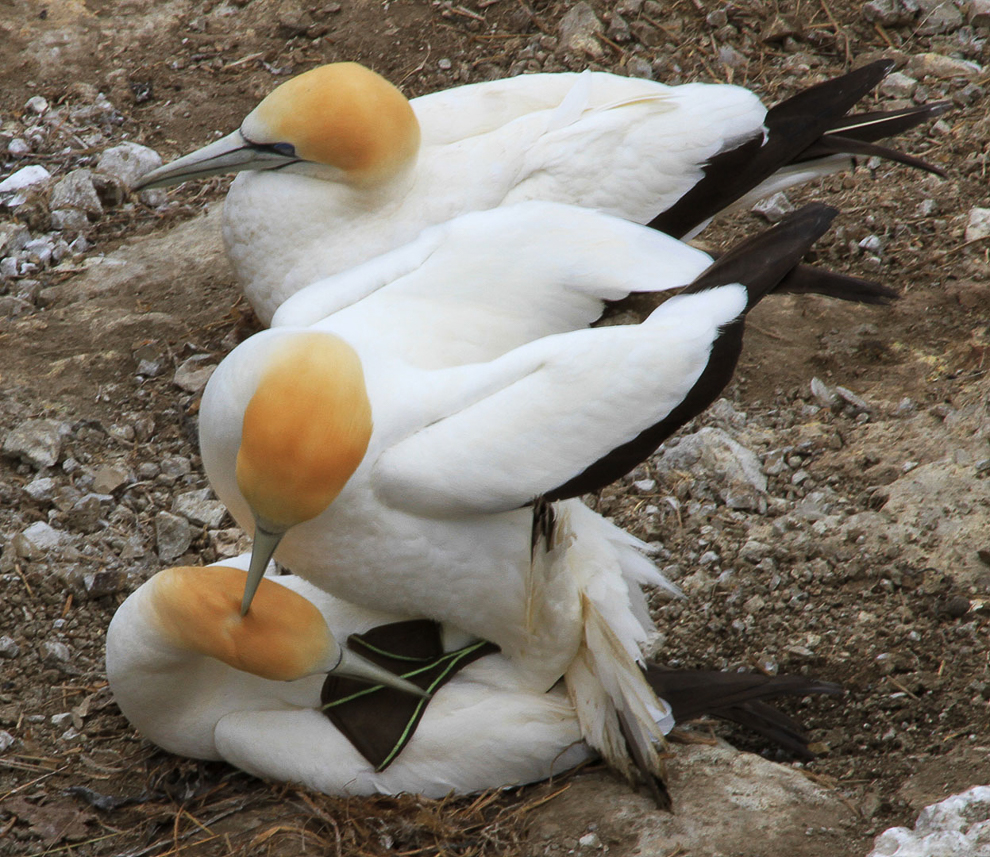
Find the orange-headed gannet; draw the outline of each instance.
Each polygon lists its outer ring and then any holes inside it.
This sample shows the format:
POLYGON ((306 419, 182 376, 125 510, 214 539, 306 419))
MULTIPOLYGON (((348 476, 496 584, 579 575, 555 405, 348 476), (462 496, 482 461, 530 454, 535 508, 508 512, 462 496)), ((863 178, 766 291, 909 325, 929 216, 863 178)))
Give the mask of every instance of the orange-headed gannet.
MULTIPOLYGON (((389 741, 396 733, 384 702, 384 726, 371 722, 366 709, 347 737, 323 712, 326 662, 318 641, 364 633, 395 621, 395 617, 346 604, 292 574, 264 581, 247 618, 238 613, 247 555, 230 561, 231 565, 164 570, 133 592, 115 614, 107 634, 107 673, 114 699, 133 726, 149 740, 171 752, 200 759, 223 760, 259 777, 298 783, 333 796, 412 792, 434 797, 523 784, 561 773, 595 756, 583 738, 573 702, 562 686, 540 693, 518 682, 513 662, 496 652, 469 664, 435 691, 413 732, 395 756, 382 760, 364 755, 369 733, 389 741), (217 625, 223 626, 226 639, 219 641, 217 625)), ((669 671, 649 665, 647 678, 661 696, 666 695, 678 723, 708 712, 746 725, 799 756, 811 757, 799 726, 761 700, 779 696, 838 692, 837 686, 800 677, 669 671)))
POLYGON ((218 173, 241 172, 227 193, 223 234, 236 275, 262 321, 267 324, 278 306, 298 289, 412 241, 423 228, 470 212, 535 199, 575 204, 654 226, 680 238, 698 229, 720 210, 851 165, 851 154, 878 154, 935 171, 939 170, 874 142, 943 112, 945 105, 931 105, 888 113, 846 115, 889 71, 893 63, 883 60, 808 89, 767 111, 754 93, 737 86, 704 84, 674 86, 598 72, 529 75, 457 87, 408 101, 392 84, 357 63, 337 63, 314 68, 277 87, 226 137, 145 175, 134 188, 168 184, 218 173))
MULTIPOLYGON (((474 363, 445 359, 425 368, 404 358, 405 345, 379 335, 365 313, 349 324, 346 311, 333 313, 310 327, 277 327, 246 340, 221 363, 204 392, 200 424, 203 463, 213 487, 239 523, 255 535, 255 554, 244 610, 273 550, 288 568, 347 601, 409 618, 427 617, 498 645, 517 668, 517 681, 541 692, 565 675, 572 696, 603 701, 581 725, 586 739, 620 770, 631 731, 641 757, 648 755, 662 713, 635 664, 650 624, 638 584, 665 584, 637 541, 572 498, 607 484, 632 469, 671 433, 712 401, 730 379, 741 345, 745 312, 779 286, 835 215, 834 209, 814 204, 725 256, 640 325, 574 330, 532 340, 474 363), (532 501, 541 496, 555 502, 560 531, 551 575, 531 560, 532 501), (635 716, 633 728, 601 729, 622 719, 635 716)), ((440 350, 450 347, 428 323, 420 333, 440 350)))

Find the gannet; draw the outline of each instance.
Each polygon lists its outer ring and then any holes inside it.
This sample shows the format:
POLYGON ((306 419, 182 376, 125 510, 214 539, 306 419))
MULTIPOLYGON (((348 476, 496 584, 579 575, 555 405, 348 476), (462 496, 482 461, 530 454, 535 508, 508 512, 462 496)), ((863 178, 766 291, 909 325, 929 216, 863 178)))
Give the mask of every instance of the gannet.
MULTIPOLYGON (((241 619, 238 608, 248 555, 209 567, 170 569, 158 573, 129 596, 115 614, 107 632, 106 663, 111 692, 122 712, 144 737, 170 752, 199 759, 224 760, 258 777, 298 783, 334 796, 410 792, 436 797, 529 783, 566 771, 595 756, 583 739, 573 705, 562 686, 541 694, 517 683, 513 662, 496 652, 468 665, 434 694, 409 742, 384 769, 365 758, 321 710, 325 660, 313 640, 348 637, 396 620, 388 614, 354 607, 291 574, 264 580, 248 617, 241 619), (236 656, 228 657, 211 644, 218 623, 238 642, 236 656), (264 632, 240 631, 265 615, 264 632), (207 603, 212 613, 187 607, 207 603)), ((797 676, 774 677, 694 671, 669 671, 650 665, 646 674, 659 693, 668 695, 677 723, 708 713, 740 722, 801 757, 811 758, 798 724, 761 701, 776 696, 840 692, 837 686, 797 676)))
POLYGON ((223 234, 234 272, 262 322, 268 324, 278 305, 300 288, 411 242, 424 227, 448 221, 466 212, 537 199, 580 205, 658 228, 680 238, 701 227, 720 210, 851 165, 849 154, 878 154, 935 171, 941 170, 873 142, 943 112, 944 104, 846 117, 849 110, 885 77, 893 63, 882 61, 810 88, 767 111, 753 92, 732 85, 690 84, 675 87, 601 72, 537 74, 458 87, 409 100, 383 78, 356 63, 336 63, 312 69, 277 87, 247 116, 237 131, 142 177, 135 189, 221 173, 240 172, 226 197, 223 234))
POLYGON ((645 757, 661 735, 654 724, 665 716, 636 667, 650 625, 639 584, 667 585, 635 540, 573 498, 597 489, 631 470, 677 428, 709 404, 730 378, 741 346, 743 318, 748 309, 783 280, 837 212, 821 205, 808 207, 719 261, 639 325, 574 330, 542 336, 507 350, 491 341, 493 356, 466 363, 450 358, 458 327, 424 323, 418 334, 445 355, 438 368, 405 359, 410 346, 380 334, 367 313, 335 312, 308 327, 279 326, 251 337, 231 352, 212 376, 201 403, 200 436, 204 468, 218 496, 255 540, 255 559, 243 609, 273 550, 290 570, 349 602, 407 617, 427 617, 499 646, 531 689, 544 692, 565 675, 571 696, 595 701, 579 711, 586 740, 620 770, 630 739, 645 757), (540 496, 554 502, 563 533, 551 575, 531 559, 532 501, 540 496), (632 740, 619 715, 634 716, 632 740))

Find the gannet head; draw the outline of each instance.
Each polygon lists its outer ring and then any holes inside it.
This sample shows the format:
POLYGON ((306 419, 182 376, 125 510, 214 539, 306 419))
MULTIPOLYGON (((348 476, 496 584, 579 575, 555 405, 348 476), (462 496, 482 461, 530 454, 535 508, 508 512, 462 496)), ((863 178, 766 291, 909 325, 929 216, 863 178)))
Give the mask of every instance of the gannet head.
POLYGON ((372 416, 360 359, 347 343, 332 334, 314 331, 301 331, 279 339, 269 354, 257 386, 245 409, 236 467, 237 484, 255 516, 255 532, 251 563, 242 609, 246 613, 254 592, 279 541, 290 528, 319 515, 336 498, 365 455, 372 432, 372 416))
POLYGON ((418 687, 342 647, 335 640, 319 610, 308 600, 291 590, 268 579, 261 581, 251 612, 245 617, 240 614, 240 595, 247 577, 242 570, 220 566, 186 567, 168 569, 151 578, 149 597, 151 612, 166 641, 179 648, 215 658, 237 669, 271 680, 290 681, 317 674, 335 673, 375 684, 384 684, 421 696, 426 695, 418 687))
POLYGON ((356 63, 346 62, 320 66, 295 77, 277 87, 246 117, 238 131, 145 175, 133 186, 133 190, 177 183, 187 179, 244 170, 267 170, 284 169, 359 185, 388 180, 413 162, 421 142, 418 122, 409 103, 399 90, 379 75, 356 63), (313 164, 325 168, 314 173, 313 164))

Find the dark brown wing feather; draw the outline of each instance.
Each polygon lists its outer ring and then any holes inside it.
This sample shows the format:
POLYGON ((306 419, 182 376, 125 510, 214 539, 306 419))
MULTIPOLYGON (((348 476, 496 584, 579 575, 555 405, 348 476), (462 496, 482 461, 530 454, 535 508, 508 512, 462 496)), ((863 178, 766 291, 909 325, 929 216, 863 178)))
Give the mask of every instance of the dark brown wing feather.
POLYGON ((676 722, 681 723, 705 715, 717 717, 740 725, 773 742, 794 755, 806 759, 814 758, 814 754, 808 749, 808 740, 800 723, 766 703, 766 700, 789 696, 805 696, 817 694, 835 695, 844 692, 839 685, 799 676, 768 676, 760 674, 694 670, 673 670, 650 663, 644 673, 655 693, 670 705, 676 722))

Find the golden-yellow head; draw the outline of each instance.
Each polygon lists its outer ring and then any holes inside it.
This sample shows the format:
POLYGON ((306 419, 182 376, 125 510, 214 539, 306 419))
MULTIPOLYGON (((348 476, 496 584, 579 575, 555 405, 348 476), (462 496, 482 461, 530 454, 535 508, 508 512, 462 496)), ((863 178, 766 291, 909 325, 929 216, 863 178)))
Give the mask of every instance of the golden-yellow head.
POLYGON ((259 522, 283 531, 318 515, 335 499, 364 457, 372 432, 372 416, 360 360, 355 351, 339 337, 319 332, 300 332, 281 343, 275 350, 246 409, 236 467, 236 482, 259 522))
POLYGON ((420 134, 418 122, 408 101, 396 87, 374 72, 356 63, 346 62, 321 66, 293 78, 276 88, 245 118, 240 130, 246 141, 260 145, 288 144, 293 147, 296 159, 335 166, 353 181, 372 181, 393 175, 414 158, 419 148, 420 134))
POLYGON ((247 576, 243 570, 220 566, 169 568, 152 578, 153 597, 151 602, 155 616, 168 640, 177 646, 215 658, 233 667, 267 679, 289 681, 332 668, 339 658, 339 649, 319 611, 311 602, 291 590, 268 579, 262 579, 248 615, 241 617, 241 596, 247 576))

